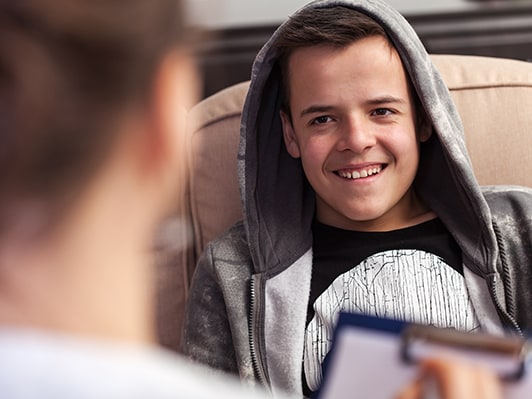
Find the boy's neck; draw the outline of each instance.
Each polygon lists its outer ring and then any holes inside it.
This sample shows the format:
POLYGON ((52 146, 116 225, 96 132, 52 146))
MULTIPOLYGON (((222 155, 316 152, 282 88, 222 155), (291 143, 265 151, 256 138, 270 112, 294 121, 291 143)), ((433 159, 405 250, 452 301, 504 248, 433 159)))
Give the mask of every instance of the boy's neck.
POLYGON ((317 203, 316 216, 317 220, 321 223, 346 230, 366 232, 381 232, 397 230, 417 225, 436 218, 437 216, 416 194, 413 189, 407 195, 409 200, 402 203, 402 207, 394 210, 376 219, 362 220, 351 220, 346 217, 341 217, 336 219, 323 217, 320 212, 320 207, 319 198, 317 203))

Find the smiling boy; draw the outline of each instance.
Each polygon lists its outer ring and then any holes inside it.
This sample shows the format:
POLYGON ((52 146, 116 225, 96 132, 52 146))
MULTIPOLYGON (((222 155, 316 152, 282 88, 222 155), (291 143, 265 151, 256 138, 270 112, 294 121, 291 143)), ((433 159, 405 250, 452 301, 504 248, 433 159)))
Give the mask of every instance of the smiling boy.
POLYGON ((183 341, 185 354, 218 369, 238 373, 244 381, 268 385, 275 394, 283 390, 308 396, 321 386, 321 364, 329 349, 338 312, 351 311, 468 331, 515 332, 532 327, 532 315, 524 311, 532 302, 524 287, 531 286, 532 193, 529 189, 513 187, 481 188, 474 177, 465 146, 460 120, 446 87, 412 28, 397 12, 381 1, 315 1, 294 14, 279 28, 257 56, 243 112, 238 168, 244 219, 208 246, 199 262, 190 294, 183 341))
MULTIPOLYGON (((460 249, 433 212, 417 195, 414 185, 419 163, 420 145, 430 138, 432 130, 421 107, 397 52, 384 30, 371 18, 343 8, 331 8, 321 12, 319 17, 339 21, 346 17, 359 30, 349 34, 341 46, 317 45, 298 47, 305 26, 317 24, 312 13, 287 28, 277 43, 282 52, 281 61, 285 99, 280 111, 285 148, 293 158, 300 159, 305 176, 315 193, 316 203, 313 227, 313 265, 303 359, 304 391, 308 395, 319 388, 321 380, 321 364, 329 350, 336 317, 339 311, 353 311, 472 331, 478 329, 479 325, 461 275, 460 249)), ((316 34, 309 33, 307 41, 316 34)))
POLYGON ((306 177, 316 193, 316 217, 321 223, 349 230, 370 231, 388 231, 420 223, 435 216, 418 198, 412 186, 417 171, 420 141, 426 141, 430 136, 429 125, 416 126, 416 111, 405 72, 398 54, 383 36, 371 36, 357 41, 344 48, 317 46, 306 47, 295 50, 289 58, 289 72, 290 110, 282 113, 284 136, 288 152, 295 158, 300 158, 306 177))

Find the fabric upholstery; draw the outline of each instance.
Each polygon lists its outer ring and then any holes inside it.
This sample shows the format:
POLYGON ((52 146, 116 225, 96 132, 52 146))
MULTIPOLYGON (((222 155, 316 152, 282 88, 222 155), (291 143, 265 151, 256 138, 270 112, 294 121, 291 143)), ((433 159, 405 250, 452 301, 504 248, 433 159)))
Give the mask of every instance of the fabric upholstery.
MULTIPOLYGON (((240 117, 249 82, 243 82, 220 91, 197 104, 190 112, 190 159, 187 196, 188 204, 186 218, 188 225, 166 232, 159 253, 157 264, 159 271, 159 313, 158 320, 160 339, 164 345, 174 348, 178 347, 183 309, 195 263, 207 243, 241 218, 241 207, 236 174, 236 158, 239 137, 240 117)), ((532 187, 532 64, 527 62, 498 58, 450 55, 432 55, 433 60, 440 71, 454 99, 463 121, 467 144, 476 177, 481 184, 518 184, 532 187)))
POLYGON ((532 187, 532 111, 532 64, 521 61, 483 57, 438 55, 433 57, 435 63, 442 74, 450 90, 462 119, 466 136, 466 142, 477 178, 480 184, 518 184, 532 187))

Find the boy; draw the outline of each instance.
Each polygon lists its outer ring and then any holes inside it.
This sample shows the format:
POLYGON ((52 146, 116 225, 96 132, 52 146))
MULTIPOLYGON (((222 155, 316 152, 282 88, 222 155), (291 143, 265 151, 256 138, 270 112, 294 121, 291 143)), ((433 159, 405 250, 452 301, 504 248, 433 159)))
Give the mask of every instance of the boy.
POLYGON ((328 351, 338 311, 353 311, 470 331, 504 332, 530 328, 532 318, 522 310, 531 302, 525 289, 531 282, 532 192, 523 188, 480 189, 471 170, 457 113, 445 86, 411 27, 398 13, 380 1, 316 1, 300 10, 281 26, 260 52, 253 67, 252 81, 243 111, 239 167, 244 219, 206 249, 194 278, 184 333, 184 349, 191 357, 220 369, 239 373, 242 379, 268 384, 274 393, 282 389, 299 394, 317 390, 321 382, 321 364, 328 351))

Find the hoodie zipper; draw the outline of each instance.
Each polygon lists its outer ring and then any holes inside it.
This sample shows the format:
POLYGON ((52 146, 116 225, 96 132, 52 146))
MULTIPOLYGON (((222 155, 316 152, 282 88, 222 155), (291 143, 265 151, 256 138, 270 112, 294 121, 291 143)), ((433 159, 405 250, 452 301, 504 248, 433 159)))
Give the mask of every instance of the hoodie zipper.
POLYGON ((262 305, 257 290, 259 290, 261 281, 260 275, 252 275, 250 283, 250 303, 249 326, 248 324, 249 332, 249 336, 250 350, 252 365, 255 375, 261 385, 268 387, 266 374, 264 366, 259 355, 259 350, 258 346, 260 341, 258 335, 258 330, 257 326, 261 319, 262 305))
MULTIPOLYGON (((497 279, 498 274, 493 274, 490 280, 489 289, 496 306, 501 314, 505 317, 519 335, 523 336, 524 335, 521 329, 516 320, 512 315, 512 314, 504 309, 500 302, 496 291, 497 279)), ((505 273, 508 273, 508 271, 505 253, 504 242, 501 238, 501 234, 497 224, 493 221, 492 224, 500 254, 501 265, 502 267, 503 278, 505 273)), ((510 287, 507 287, 506 281, 503 280, 503 285, 505 290, 510 290, 510 287)), ((510 305, 510 309, 514 306, 510 305)))
POLYGON ((497 275, 492 275, 490 281, 489 288, 490 292, 495 304, 501 315, 505 317, 506 319, 520 336, 524 336, 524 335, 520 327, 514 317, 509 314, 502 306, 498 298, 496 290, 496 283, 497 275))

